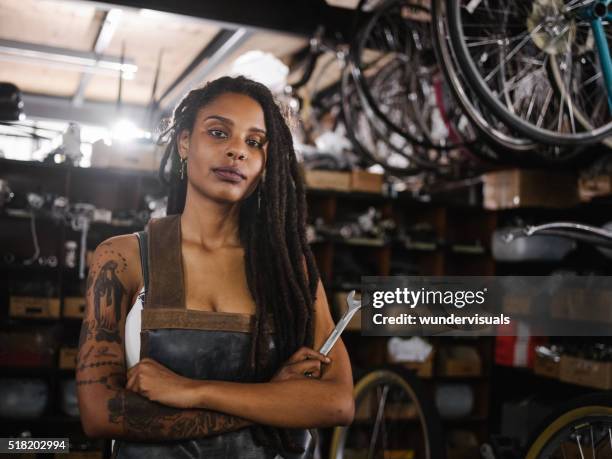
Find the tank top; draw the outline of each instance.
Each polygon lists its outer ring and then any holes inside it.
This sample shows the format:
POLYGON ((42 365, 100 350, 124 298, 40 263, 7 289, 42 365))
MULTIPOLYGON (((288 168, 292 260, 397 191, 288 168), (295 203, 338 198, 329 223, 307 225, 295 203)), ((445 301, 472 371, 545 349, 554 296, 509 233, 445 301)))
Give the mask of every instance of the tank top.
POLYGON ((125 356, 126 364, 128 369, 137 364, 140 359, 140 350, 141 316, 143 308, 143 300, 145 293, 145 287, 143 286, 139 293, 135 302, 131 308, 126 319, 125 328, 124 333, 125 331, 125 356))

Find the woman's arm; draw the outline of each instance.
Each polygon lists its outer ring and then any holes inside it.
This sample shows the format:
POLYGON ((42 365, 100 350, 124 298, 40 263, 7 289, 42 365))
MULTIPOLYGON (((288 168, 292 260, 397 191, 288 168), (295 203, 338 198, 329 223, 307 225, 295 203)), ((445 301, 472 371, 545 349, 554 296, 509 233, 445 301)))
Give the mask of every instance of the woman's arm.
MULTIPOLYGON (((248 419, 254 422, 273 426, 302 428, 325 427, 351 424, 354 414, 353 383, 349 358, 343 342, 339 339, 330 353, 331 363, 324 368, 320 379, 302 377, 264 383, 244 383, 217 381, 184 381, 180 378, 176 385, 177 391, 161 390, 168 385, 156 384, 157 375, 168 374, 163 368, 154 369, 155 363, 147 362, 146 369, 135 368, 130 377, 134 388, 151 399, 165 404, 205 408, 223 412, 248 419)), ((315 349, 319 349, 334 327, 322 283, 319 282, 315 307, 315 349)), ((168 382, 172 381, 173 376, 168 375, 168 382)))
POLYGON ((127 379, 124 352, 124 329, 128 306, 140 283, 140 263, 137 240, 132 236, 118 236, 110 239, 100 245, 95 252, 87 281, 86 310, 80 334, 76 373, 78 398, 82 424, 85 432, 90 437, 126 439, 145 441, 157 441, 205 437, 242 428, 253 423, 244 419, 204 409, 177 409, 153 402, 138 394, 125 388, 127 379))

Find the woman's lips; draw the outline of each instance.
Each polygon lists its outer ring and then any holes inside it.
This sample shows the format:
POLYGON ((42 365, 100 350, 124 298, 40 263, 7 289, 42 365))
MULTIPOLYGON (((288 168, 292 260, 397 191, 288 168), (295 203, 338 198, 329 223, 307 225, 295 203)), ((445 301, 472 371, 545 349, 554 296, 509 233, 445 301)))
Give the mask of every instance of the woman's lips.
POLYGON ((237 183, 242 181, 243 179, 239 174, 225 170, 219 169, 213 169, 214 174, 219 178, 222 180, 227 181, 234 183, 237 183))

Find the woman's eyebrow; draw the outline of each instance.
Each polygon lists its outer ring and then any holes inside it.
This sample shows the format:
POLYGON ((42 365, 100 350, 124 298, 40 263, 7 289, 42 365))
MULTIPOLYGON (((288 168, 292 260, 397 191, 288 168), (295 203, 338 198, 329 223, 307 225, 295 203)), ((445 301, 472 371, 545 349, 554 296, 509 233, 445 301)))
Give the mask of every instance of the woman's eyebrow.
MULTIPOLYGON (((218 115, 211 115, 206 118, 205 118, 204 122, 210 119, 215 119, 225 123, 233 127, 234 123, 231 119, 218 115)), ((265 136, 266 135, 266 131, 262 129, 254 127, 250 127, 249 130, 261 133, 265 136)))

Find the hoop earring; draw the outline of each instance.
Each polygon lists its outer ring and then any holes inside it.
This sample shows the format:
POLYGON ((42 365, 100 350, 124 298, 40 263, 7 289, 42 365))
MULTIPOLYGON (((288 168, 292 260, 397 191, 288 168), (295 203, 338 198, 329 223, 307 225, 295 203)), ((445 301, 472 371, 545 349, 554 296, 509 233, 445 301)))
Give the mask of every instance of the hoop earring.
POLYGON ((180 170, 180 180, 184 180, 184 179, 186 172, 186 168, 187 158, 180 157, 180 163, 181 161, 180 170))

